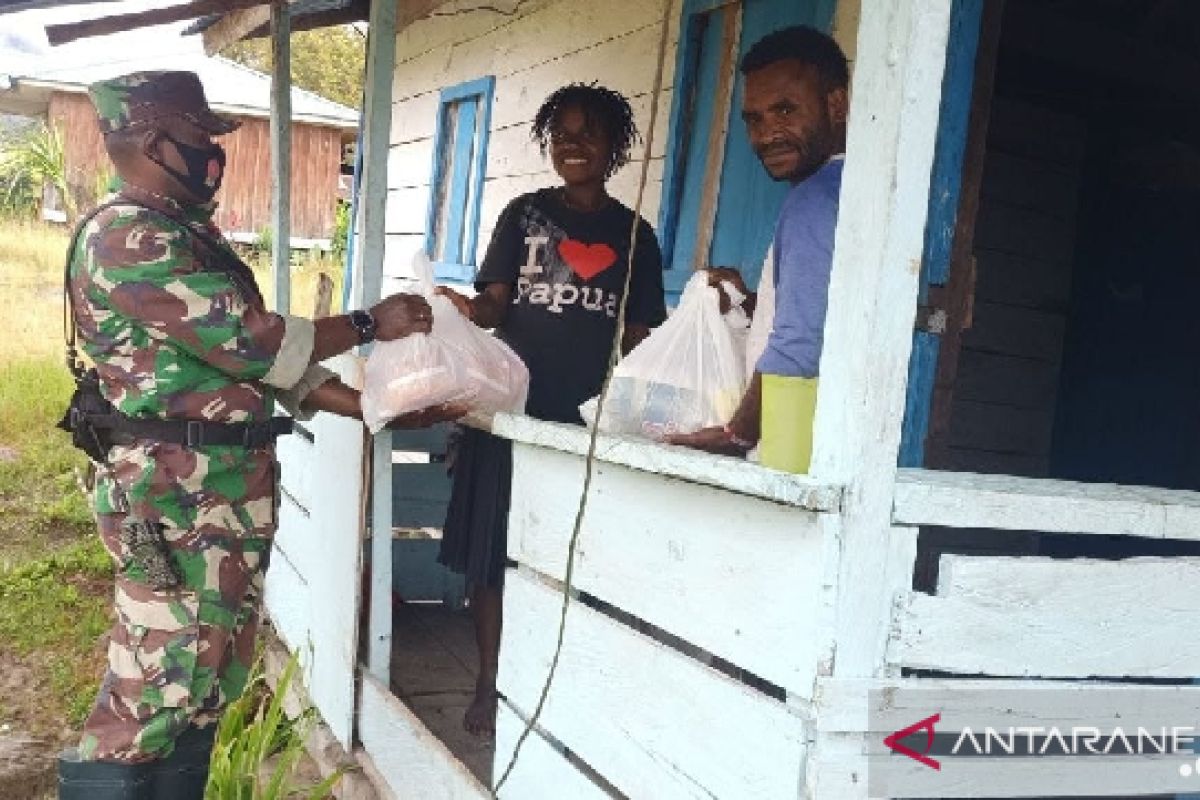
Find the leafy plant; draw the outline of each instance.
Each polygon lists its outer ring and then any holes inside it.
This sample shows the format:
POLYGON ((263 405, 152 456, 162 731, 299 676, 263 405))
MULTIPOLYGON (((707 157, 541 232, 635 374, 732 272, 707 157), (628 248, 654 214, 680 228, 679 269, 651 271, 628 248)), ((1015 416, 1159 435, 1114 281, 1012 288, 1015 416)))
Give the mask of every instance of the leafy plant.
POLYGON ((283 701, 296 675, 299 663, 297 655, 293 655, 285 667, 273 693, 267 688, 261 657, 255 664, 245 692, 227 708, 219 723, 205 796, 206 800, 278 800, 295 797, 317 800, 328 797, 346 770, 340 769, 312 788, 293 785, 293 778, 304 751, 304 740, 315 720, 315 710, 309 708, 293 721, 284 712, 283 701), (266 765, 272 756, 276 759, 269 773, 266 765))
POLYGON ((63 136, 55 126, 37 124, 20 129, 0 143, 0 208, 13 215, 27 215, 36 211, 42 200, 43 187, 49 185, 57 191, 69 216, 73 214, 75 206, 68 180, 63 136))
POLYGON ((343 202, 338 202, 335 211, 335 222, 331 245, 333 254, 338 261, 344 261, 347 249, 350 226, 350 205, 343 202))

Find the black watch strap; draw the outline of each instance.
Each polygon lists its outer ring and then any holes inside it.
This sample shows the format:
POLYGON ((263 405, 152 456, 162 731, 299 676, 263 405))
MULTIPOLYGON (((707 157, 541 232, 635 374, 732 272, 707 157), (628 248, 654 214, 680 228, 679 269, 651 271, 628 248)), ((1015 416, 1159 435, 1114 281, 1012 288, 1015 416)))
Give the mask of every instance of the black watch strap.
POLYGON ((352 311, 348 315, 351 326, 354 328, 358 336, 359 344, 367 344, 375 340, 377 327, 373 316, 367 311, 361 309, 352 311))

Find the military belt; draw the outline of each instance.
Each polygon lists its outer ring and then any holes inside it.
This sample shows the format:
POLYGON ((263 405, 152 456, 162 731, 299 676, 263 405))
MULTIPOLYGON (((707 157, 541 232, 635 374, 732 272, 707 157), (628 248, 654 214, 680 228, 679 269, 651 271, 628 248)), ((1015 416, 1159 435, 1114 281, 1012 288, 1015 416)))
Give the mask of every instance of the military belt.
POLYGON ((180 445, 190 448, 206 446, 238 446, 250 449, 261 449, 271 445, 277 437, 292 433, 295 424, 291 417, 273 417, 265 421, 245 423, 225 423, 190 420, 162 420, 140 419, 118 414, 88 415, 88 422, 95 428, 110 431, 112 443, 126 445, 138 440, 147 440, 180 445))

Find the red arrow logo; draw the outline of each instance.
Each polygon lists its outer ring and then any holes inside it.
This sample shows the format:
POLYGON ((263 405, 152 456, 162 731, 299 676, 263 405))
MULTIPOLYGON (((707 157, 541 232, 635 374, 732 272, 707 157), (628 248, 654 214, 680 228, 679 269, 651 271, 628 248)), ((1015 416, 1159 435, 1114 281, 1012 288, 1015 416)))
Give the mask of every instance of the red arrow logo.
POLYGON ((935 733, 934 724, 940 721, 940 712, 891 734, 884 739, 884 744, 894 751, 913 759, 936 770, 940 770, 940 763, 927 755, 933 747, 935 733), (927 730, 926 744, 923 752, 919 753, 905 745, 900 741, 921 730, 927 730))

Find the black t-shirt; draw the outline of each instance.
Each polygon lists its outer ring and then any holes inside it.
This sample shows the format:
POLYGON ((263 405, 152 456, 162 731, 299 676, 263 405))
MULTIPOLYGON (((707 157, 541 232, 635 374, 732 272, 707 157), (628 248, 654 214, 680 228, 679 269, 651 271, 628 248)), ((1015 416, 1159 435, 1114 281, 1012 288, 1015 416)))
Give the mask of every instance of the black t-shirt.
MULTIPOLYGON (((581 212, 564 206, 559 189, 544 189, 515 198, 502 212, 475 282, 481 292, 487 284, 502 283, 513 287, 512 304, 496 333, 523 358, 531 377, 527 414, 550 421, 580 423, 578 405, 599 393, 607 367, 626 272, 633 211, 613 199, 599 211, 581 212)), ((645 219, 640 220, 625 323, 657 326, 666 318, 661 257, 655 233, 645 219)))

